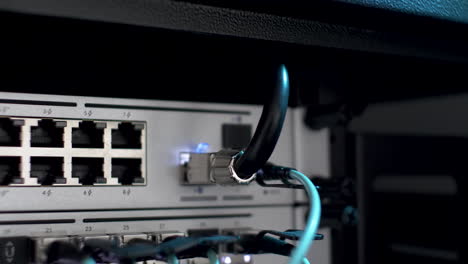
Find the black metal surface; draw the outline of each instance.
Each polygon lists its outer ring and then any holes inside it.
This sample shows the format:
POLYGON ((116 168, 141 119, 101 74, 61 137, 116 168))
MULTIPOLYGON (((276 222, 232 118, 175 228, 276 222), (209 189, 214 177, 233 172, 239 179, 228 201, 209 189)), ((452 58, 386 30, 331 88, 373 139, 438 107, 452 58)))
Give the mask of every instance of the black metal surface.
POLYGON ((466 91, 464 83, 468 65, 464 63, 451 63, 444 61, 326 48, 314 47, 276 42, 191 33, 69 19, 24 15, 0 12, 0 22, 4 25, 14 25, 3 30, 0 45, 2 75, 0 86, 2 91, 98 96, 109 96, 109 88, 115 97, 264 104, 265 95, 274 84, 275 66, 285 62, 289 68, 291 83, 290 105, 339 103, 376 101, 466 91))
POLYGON ((421 34, 453 36, 457 29, 460 30, 462 25, 468 23, 468 3, 462 0, 441 2, 436 0, 407 1, 403 0, 390 1, 382 0, 337 0, 333 1, 327 0, 308 1, 304 0, 243 0, 231 1, 209 0, 179 0, 181 1, 242 10, 247 10, 260 13, 266 13, 312 20, 342 25, 395 32, 404 32, 416 34, 421 34))
POLYGON ((412 56, 448 59, 458 61, 467 59, 466 42, 466 27, 442 21, 428 19, 421 21, 415 20, 411 16, 402 19, 403 15, 385 12, 385 17, 381 10, 361 8, 351 5, 323 4, 328 1, 322 1, 310 8, 303 8, 300 0, 279 6, 275 9, 286 10, 292 9, 294 14, 286 13, 273 14, 270 9, 271 4, 263 5, 253 11, 218 7, 177 1, 159 0, 116 1, 112 0, 43 0, 39 1, 23 0, 0 2, 0 9, 15 12, 102 21, 159 28, 246 38, 267 40, 307 45, 412 56), (305 16, 295 17, 296 10, 307 10, 305 16), (384 26, 377 29, 372 28, 379 23, 384 26), (395 28, 392 23, 401 25, 395 28), (416 21, 418 26, 412 27, 416 21), (431 27, 432 31, 426 28, 431 27))

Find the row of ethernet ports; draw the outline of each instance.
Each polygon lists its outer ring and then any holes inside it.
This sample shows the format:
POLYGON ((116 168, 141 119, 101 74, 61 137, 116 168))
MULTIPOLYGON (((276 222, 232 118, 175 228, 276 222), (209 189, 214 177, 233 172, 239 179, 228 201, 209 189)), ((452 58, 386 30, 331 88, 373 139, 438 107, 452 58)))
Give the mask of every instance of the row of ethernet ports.
MULTIPOLYGON (((75 236, 40 237, 16 237, 0 238, 0 247, 6 241, 18 246, 18 250, 26 254, 20 259, 27 259, 26 263, 53 263, 57 262, 57 259, 61 259, 61 254, 71 254, 70 252, 77 252, 82 251, 86 243, 92 240, 97 241, 111 241, 114 246, 122 246, 134 243, 139 243, 143 242, 148 243, 157 244, 169 239, 185 235, 184 233, 172 232, 166 233, 146 233, 124 234, 105 234, 97 235, 75 236), (28 248, 22 248, 23 245, 28 248)), ((77 256, 72 254, 71 257, 77 256)), ((150 263, 157 263, 155 262, 147 262, 150 263)))
MULTIPOLYGON (((30 157, 30 178, 37 178, 37 184, 42 186, 59 185, 67 185, 67 180, 64 176, 63 165, 64 157, 30 157)), ((106 184, 107 180, 104 176, 104 158, 72 157, 71 177, 78 179, 79 185, 87 185, 106 184)), ((141 168, 142 164, 142 160, 138 158, 111 158, 111 177, 118 180, 119 185, 123 185, 144 184, 145 182, 141 168)), ((0 157, 0 186, 17 185, 25 184, 25 179, 21 177, 21 157, 3 157, 0 157)))
MULTIPOLYGON (((64 147, 64 129, 67 125, 67 120, 42 119, 38 121, 38 126, 30 126, 30 141, 31 147, 48 147, 59 148, 64 147)), ((72 132, 71 139, 73 148, 104 148, 104 130, 107 124, 106 122, 86 121, 81 121, 78 128, 72 128, 72 132)), ((111 136, 111 144, 112 148, 129 149, 142 149, 142 132, 145 124, 136 122, 121 122, 116 129, 112 129, 111 136)), ((25 123, 23 119, 0 118, 0 146, 17 147, 21 147, 21 130, 25 123)))
MULTIPOLYGON (((119 234, 100 234, 80 236, 34 237, 20 237, 6 238, 10 241, 14 241, 18 245, 29 245, 29 251, 35 253, 30 256, 24 256, 32 263, 51 263, 61 258, 61 253, 70 254, 70 252, 83 250, 86 244, 102 244, 108 242, 115 246, 120 247, 133 244, 157 245, 162 243, 167 242, 179 237, 207 237, 219 235, 238 235, 244 232, 246 228, 238 229, 237 228, 224 230, 212 229, 199 229, 187 230, 187 233, 181 232, 155 232, 119 234), (67 248, 67 252, 62 250, 67 248)), ((240 247, 234 242, 215 248, 218 253, 219 263, 224 264, 232 263, 249 264, 253 263, 251 256, 237 253, 237 251, 240 247)), ((193 258, 187 259, 187 263, 198 264, 207 263, 207 259, 193 258)), ((155 264, 161 262, 153 260, 141 259, 135 263, 155 264)), ((0 244, 2 242, 0 237, 0 244)))

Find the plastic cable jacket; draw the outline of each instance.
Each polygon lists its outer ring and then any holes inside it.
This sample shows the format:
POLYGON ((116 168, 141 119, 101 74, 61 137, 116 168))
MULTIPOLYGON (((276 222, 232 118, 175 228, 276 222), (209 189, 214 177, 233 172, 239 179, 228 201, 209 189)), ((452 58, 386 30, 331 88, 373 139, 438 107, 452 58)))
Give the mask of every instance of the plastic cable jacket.
POLYGON ((273 90, 273 93, 269 102, 264 105, 261 116, 253 137, 244 152, 239 158, 234 165, 234 168, 240 177, 250 177, 265 165, 265 164, 270 157, 275 147, 280 135, 286 115, 288 107, 289 93, 289 79, 288 72, 285 65, 281 65, 278 70, 276 86, 273 90))
POLYGON ((292 178, 297 180, 303 184, 309 198, 309 204, 310 208, 308 217, 306 225, 302 236, 298 243, 297 247, 293 251, 290 259, 289 264, 299 264, 304 263, 304 259, 308 252, 314 240, 315 235, 319 226, 321 214, 321 206, 320 197, 316 187, 309 178, 305 175, 295 170, 291 170, 290 175, 292 178))
POLYGON ((213 249, 209 249, 211 250, 208 250, 207 254, 209 261, 210 264, 220 264, 219 260, 216 253, 213 249))
POLYGON ((168 256, 168 264, 179 264, 179 260, 177 259, 176 255, 172 254, 168 256))

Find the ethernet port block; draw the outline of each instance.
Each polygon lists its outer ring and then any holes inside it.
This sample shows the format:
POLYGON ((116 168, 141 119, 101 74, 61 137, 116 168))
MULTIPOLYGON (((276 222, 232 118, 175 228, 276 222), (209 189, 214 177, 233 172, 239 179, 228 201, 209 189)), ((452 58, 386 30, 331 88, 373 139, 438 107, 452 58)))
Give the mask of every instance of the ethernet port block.
POLYGON ((144 123, 137 123, 123 122, 119 124, 117 129, 112 129, 112 148, 127 149, 142 149, 142 131, 144 128, 144 123))
POLYGON ((22 120, 6 118, 0 118, 0 146, 13 146, 17 147, 21 146, 21 126, 23 126, 25 122, 22 120))
POLYGON ((104 130, 106 127, 106 123, 102 122, 84 121, 79 123, 79 128, 72 128, 72 148, 104 148, 104 139, 103 141, 104 130))
POLYGON ((144 184, 146 180, 142 177, 142 173, 141 166, 142 162, 141 159, 135 158, 112 158, 112 170, 111 174, 113 178, 117 178, 119 183, 123 185, 144 184))
POLYGON ((107 182, 104 177, 104 173, 103 169, 104 159, 102 158, 72 157, 72 178, 79 178, 79 183, 84 185, 103 184, 107 182))
POLYGON ((11 184, 23 184, 25 180, 21 178, 21 157, 0 156, 0 186, 7 186, 11 184))
POLYGON ((31 127, 31 147, 55 147, 60 148, 64 146, 63 136, 64 134, 64 128, 67 124, 66 121, 56 121, 49 119, 38 120, 38 126, 31 127))
POLYGON ((31 163, 30 178, 37 178, 38 183, 42 185, 65 184, 66 180, 64 177, 63 167, 64 157, 31 157, 31 163))

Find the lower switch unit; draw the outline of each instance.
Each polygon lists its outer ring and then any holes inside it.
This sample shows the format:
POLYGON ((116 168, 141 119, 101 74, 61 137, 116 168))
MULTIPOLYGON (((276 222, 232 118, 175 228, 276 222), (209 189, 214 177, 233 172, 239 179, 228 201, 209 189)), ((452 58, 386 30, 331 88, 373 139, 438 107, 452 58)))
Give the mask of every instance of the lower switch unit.
MULTIPOLYGON (((191 241, 198 239, 239 235, 248 230, 252 232, 266 229, 281 230, 294 228, 292 221, 292 208, 284 206, 267 208, 246 208, 159 210, 134 211, 126 212, 53 213, 45 214, 22 214, 21 217, 10 214, 0 214, 0 234, 17 234, 17 236, 0 235, 0 263, 5 264, 13 263, 17 264, 36 263, 67 263, 62 261, 66 259, 73 260, 89 257, 96 257, 93 252, 98 248, 111 253, 133 247, 142 250, 140 247, 156 247, 163 244, 167 251, 171 251, 171 247, 179 247, 185 243, 189 246, 194 246, 191 241), (180 239, 180 243, 168 243, 175 239, 180 239)), ((230 248, 219 244, 210 244, 222 263, 229 263, 229 258, 236 263, 270 263, 282 258, 274 255, 241 255, 225 251, 230 248)), ((181 257, 180 263, 187 264, 209 263, 207 259, 201 256, 191 257, 181 257)), ((157 263, 158 259, 144 258, 134 258, 140 263, 157 263)), ((109 263, 116 263, 116 259, 109 259, 109 263)))

